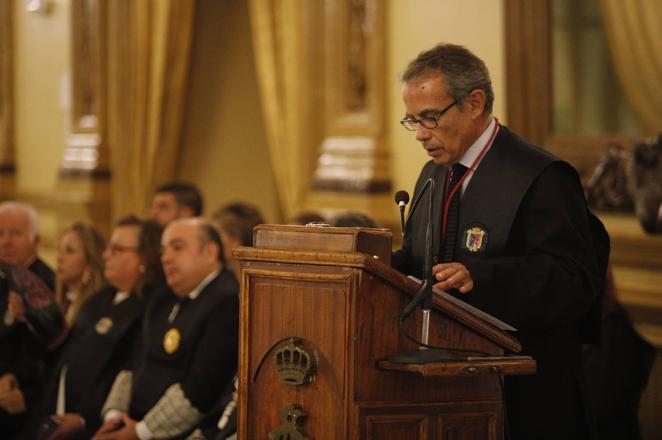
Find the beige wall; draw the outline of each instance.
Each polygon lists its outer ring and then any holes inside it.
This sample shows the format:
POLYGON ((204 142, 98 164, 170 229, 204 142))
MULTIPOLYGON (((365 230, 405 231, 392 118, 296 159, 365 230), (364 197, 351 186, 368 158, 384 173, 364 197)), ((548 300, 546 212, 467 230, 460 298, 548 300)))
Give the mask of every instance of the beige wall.
POLYGON ((26 1, 16 1, 14 5, 14 73, 16 188, 18 197, 34 204, 39 211, 42 240, 41 256, 52 263, 54 259, 54 246, 59 227, 55 213, 51 208, 55 193, 57 175, 65 144, 66 128, 68 121, 68 110, 61 99, 61 86, 69 71, 69 49, 70 0, 59 0, 52 3, 51 14, 45 15, 27 12, 25 8, 26 1))
POLYGON ((15 66, 15 137, 17 172, 17 190, 22 193, 51 193, 55 187, 58 167, 60 163, 65 142, 65 121, 68 115, 62 108, 60 94, 62 78, 69 70, 69 1, 61 0, 53 3, 52 13, 47 16, 35 13, 30 13, 25 10, 25 1, 16 1, 14 6, 15 66))
POLYGON ((206 200, 209 214, 222 204, 237 200, 249 201, 259 206, 268 222, 281 221, 272 169, 264 131, 254 62, 247 3, 230 0, 199 0, 197 4, 196 20, 188 98, 186 106, 179 177, 192 181, 202 187, 206 200))
POLYGON ((494 113, 501 121, 505 123, 505 56, 503 14, 503 0, 391 0, 388 5, 388 78, 389 82, 388 137, 391 150, 393 185, 394 189, 405 189, 411 193, 416 179, 422 166, 428 159, 421 147, 412 134, 404 130, 397 122, 405 115, 401 97, 401 86, 396 77, 420 51, 430 48, 440 41, 464 45, 485 61, 491 74, 495 94, 494 113))

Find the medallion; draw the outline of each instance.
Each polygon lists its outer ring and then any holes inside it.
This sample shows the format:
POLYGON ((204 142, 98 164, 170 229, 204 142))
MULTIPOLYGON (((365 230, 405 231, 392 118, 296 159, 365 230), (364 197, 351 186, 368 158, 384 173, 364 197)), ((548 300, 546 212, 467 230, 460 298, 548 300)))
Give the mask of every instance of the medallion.
POLYGON ((178 329, 173 327, 165 333, 163 341, 163 346, 166 353, 171 354, 178 350, 180 343, 181 339, 181 335, 178 329))
POLYGON ((113 324, 113 320, 107 317, 101 317, 97 322, 95 326, 95 329, 98 334, 105 334, 112 328, 113 324))

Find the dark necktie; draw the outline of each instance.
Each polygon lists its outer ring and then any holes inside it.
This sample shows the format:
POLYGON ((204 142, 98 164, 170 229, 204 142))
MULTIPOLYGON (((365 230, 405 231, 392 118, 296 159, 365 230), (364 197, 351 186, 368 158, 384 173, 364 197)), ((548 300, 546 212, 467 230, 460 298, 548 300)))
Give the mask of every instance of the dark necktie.
MULTIPOLYGON (((443 263, 453 261, 458 229, 461 187, 453 195, 447 213, 446 219, 445 240, 442 241, 440 260, 443 263)), ((450 173, 449 187, 445 197, 450 197, 458 183, 463 176, 468 168, 456 162, 451 168, 450 173)), ((444 206, 448 202, 445 199, 444 206)), ((442 237, 444 236, 442 230, 442 237)))

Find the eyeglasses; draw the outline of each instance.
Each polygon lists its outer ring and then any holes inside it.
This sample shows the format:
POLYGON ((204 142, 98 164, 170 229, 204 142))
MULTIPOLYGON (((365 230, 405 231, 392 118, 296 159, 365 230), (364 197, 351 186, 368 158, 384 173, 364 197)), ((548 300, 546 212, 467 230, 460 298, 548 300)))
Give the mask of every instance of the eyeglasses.
POLYGON ((136 252, 138 251, 138 247, 129 246, 125 246, 117 244, 110 244, 106 247, 106 251, 112 255, 113 255, 124 252, 136 252))
POLYGON ((433 129, 438 126, 438 122, 443 115, 452 107, 458 102, 454 100, 454 101, 442 110, 439 113, 436 117, 432 117, 417 119, 412 117, 401 120, 400 123, 404 128, 410 131, 416 131, 419 124, 428 129, 433 129))

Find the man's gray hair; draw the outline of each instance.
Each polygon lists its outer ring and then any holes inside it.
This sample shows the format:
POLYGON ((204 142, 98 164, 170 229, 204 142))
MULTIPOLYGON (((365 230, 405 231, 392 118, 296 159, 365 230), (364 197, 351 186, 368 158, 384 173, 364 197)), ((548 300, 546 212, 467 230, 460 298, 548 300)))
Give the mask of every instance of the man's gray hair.
POLYGON ((36 210, 30 205, 26 203, 13 201, 8 201, 0 203, 0 214, 10 213, 11 212, 20 212, 25 214, 28 220, 28 233, 31 240, 35 239, 39 232, 38 216, 36 210))
POLYGON ((482 90, 486 96, 484 114, 490 114, 493 106, 494 96, 489 72, 484 62, 470 51, 462 46, 450 44, 439 44, 431 49, 420 53, 415 59, 410 62, 406 69, 401 75, 401 80, 405 83, 418 79, 432 72, 438 72, 443 76, 447 89, 447 93, 460 104, 475 90, 482 90))

